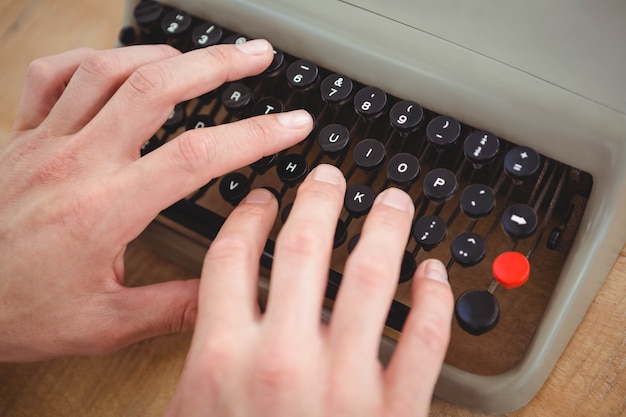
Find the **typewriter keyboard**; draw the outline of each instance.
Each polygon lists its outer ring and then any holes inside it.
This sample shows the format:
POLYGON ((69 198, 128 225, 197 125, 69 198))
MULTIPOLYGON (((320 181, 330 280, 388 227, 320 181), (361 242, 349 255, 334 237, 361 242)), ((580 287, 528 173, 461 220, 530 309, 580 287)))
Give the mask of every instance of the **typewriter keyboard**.
MULTIPOLYGON (((280 213, 261 262, 266 268, 271 266, 273 239, 288 215, 298 184, 317 163, 332 163, 343 171, 348 184, 343 211, 336 230, 335 246, 326 296, 330 307, 340 283, 343 263, 359 237, 359 229, 377 193, 390 186, 402 188, 413 197, 416 212, 385 334, 397 339, 410 306, 411 277, 418 263, 429 256, 441 259, 447 266, 456 301, 451 343, 445 363, 479 375, 495 375, 511 369, 523 358, 552 293, 582 217, 592 185, 591 175, 482 129, 471 127, 449 115, 435 113, 420 105, 420 97, 394 97, 374 85, 365 85, 346 75, 323 68, 310 61, 276 50, 271 66, 259 76, 229 83, 197 99, 178 104, 161 129, 143 146, 142 153, 149 153, 184 130, 218 125, 261 114, 305 108, 315 117, 316 125, 310 136, 296 146, 216 179, 161 213, 161 217, 205 238, 212 239, 231 210, 252 188, 265 187, 272 189, 281 202, 280 213)), ((123 29, 119 36, 122 44, 168 43, 184 51, 224 43, 246 42, 246 35, 155 2, 143 0, 134 10, 135 26, 123 29)))

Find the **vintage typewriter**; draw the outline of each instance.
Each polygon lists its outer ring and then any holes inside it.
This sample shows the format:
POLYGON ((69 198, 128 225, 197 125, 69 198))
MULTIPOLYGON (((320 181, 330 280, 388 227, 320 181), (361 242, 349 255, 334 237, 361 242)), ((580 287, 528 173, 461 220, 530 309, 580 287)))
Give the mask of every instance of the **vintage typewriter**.
MULTIPOLYGON (((299 182, 314 165, 328 162, 342 168, 348 183, 344 210, 337 226, 333 261, 326 294, 330 306, 340 284, 342 263, 358 238, 363 219, 375 195, 388 186, 402 187, 415 198, 416 216, 381 345, 381 360, 388 360, 410 306, 408 290, 416 264, 426 257, 437 257, 447 264, 456 302, 451 343, 435 394, 467 407, 498 413, 522 407, 539 390, 582 318, 626 240, 626 32, 624 3, 569 1, 496 2, 333 0, 241 0, 167 0, 162 3, 130 0, 119 43, 168 43, 184 51, 220 43, 236 43, 263 36, 276 46, 274 62, 262 75, 228 84, 201 97, 179 105, 141 152, 149 153, 184 130, 224 123, 259 114, 305 107, 316 119, 316 128, 303 143, 217 179, 161 213, 145 234, 163 253, 191 268, 198 268, 207 247, 232 207, 253 187, 271 187, 280 198, 281 212, 272 239, 287 215, 299 182)), ((261 264, 270 268, 273 242, 269 240, 261 264)))

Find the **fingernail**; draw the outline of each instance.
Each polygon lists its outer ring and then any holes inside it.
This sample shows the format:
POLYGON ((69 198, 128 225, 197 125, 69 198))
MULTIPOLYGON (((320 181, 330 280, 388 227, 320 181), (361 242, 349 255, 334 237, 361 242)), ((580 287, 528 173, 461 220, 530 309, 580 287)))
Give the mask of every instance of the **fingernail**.
POLYGON ((439 260, 435 259, 431 259, 424 261, 425 263, 423 277, 436 281, 444 283, 449 284, 447 271, 445 267, 439 260))
POLYGON ((288 112, 282 113, 277 114, 277 119, 280 124, 285 127, 290 128, 298 128, 311 123, 312 119, 310 114, 304 110, 296 110, 288 112))
POLYGON ((334 185, 339 185, 343 180, 343 174, 336 168, 332 166, 324 164, 321 164, 314 168, 311 174, 312 178, 317 181, 328 183, 334 185))
POLYGON ((275 198, 272 192, 266 189, 261 188, 251 190, 245 198, 243 203, 252 204, 268 204, 275 198))
POLYGON ((395 188, 389 188, 382 192, 378 197, 380 203, 389 207, 402 211, 410 211, 414 209, 413 203, 410 197, 404 192, 399 189, 395 188))
POLYGON ((254 39, 256 40, 251 40, 235 45, 244 53, 250 55, 263 55, 268 53, 271 48, 269 42, 263 39, 254 39))

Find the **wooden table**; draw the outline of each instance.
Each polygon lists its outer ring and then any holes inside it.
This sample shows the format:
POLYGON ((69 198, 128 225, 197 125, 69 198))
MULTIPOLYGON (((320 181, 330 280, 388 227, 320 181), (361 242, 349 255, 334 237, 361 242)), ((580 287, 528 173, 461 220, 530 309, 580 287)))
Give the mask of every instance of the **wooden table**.
MULTIPOLYGON (((41 363, 25 364, 0 364, 0 414, 4 416, 159 416, 167 404, 177 381, 190 341, 190 333, 162 337, 136 344, 114 354, 100 357, 70 357, 41 363)), ((603 416, 626 416, 626 408, 626 255, 625 247, 581 325, 543 388, 531 403, 510 416, 603 416)), ((56 53, 80 46, 106 48, 114 44, 122 17, 123 0, 13 0, 0 6, 0 107, 0 144, 5 140, 12 123, 28 63, 37 57, 56 53)), ((133 285, 191 276, 188 272, 159 257, 142 241, 136 241, 129 248, 127 258, 129 284, 133 285)), ((435 398, 431 412, 431 416, 481 416, 435 398)))

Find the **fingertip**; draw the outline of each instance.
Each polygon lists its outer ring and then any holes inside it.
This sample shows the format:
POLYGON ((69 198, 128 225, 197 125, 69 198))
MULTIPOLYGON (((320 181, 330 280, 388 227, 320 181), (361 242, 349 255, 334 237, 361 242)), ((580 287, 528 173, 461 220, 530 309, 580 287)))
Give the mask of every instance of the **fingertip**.
POLYGON ((249 192, 242 202, 242 203, 247 204, 257 204, 266 205, 276 201, 276 197, 270 190, 263 188, 257 188, 259 189, 254 189, 249 192))
POLYGON ((437 259, 428 259, 421 263, 416 272, 416 279, 428 279, 449 285, 449 281, 447 271, 445 267, 442 262, 437 259))
POLYGON ((254 39, 235 45, 240 51, 248 55, 256 56, 269 54, 273 49, 271 45, 267 40, 263 39, 254 39))
POLYGON ((284 127, 292 129, 298 129, 309 125, 312 129, 313 121, 312 116, 305 110, 300 109, 282 113, 276 114, 277 121, 284 127))
POLYGON ((341 185, 345 180, 343 175, 341 171, 337 168, 331 165, 325 164, 320 164, 314 168, 311 172, 311 178, 317 181, 326 183, 334 185, 341 185))

